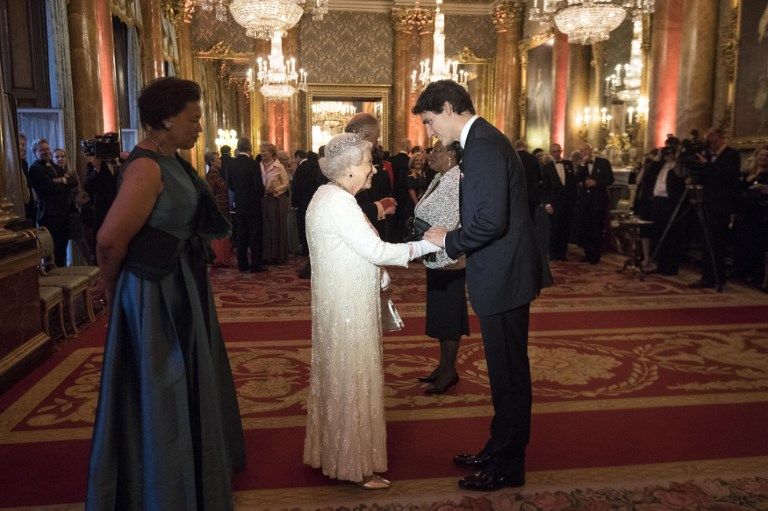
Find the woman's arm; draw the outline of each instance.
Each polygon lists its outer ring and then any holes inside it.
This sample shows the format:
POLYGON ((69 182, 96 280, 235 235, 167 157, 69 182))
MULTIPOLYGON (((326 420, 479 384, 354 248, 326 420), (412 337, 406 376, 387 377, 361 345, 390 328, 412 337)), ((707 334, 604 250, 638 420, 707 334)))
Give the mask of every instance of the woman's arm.
POLYGON ((275 195, 280 195, 284 193, 288 190, 289 184, 289 180, 287 172, 281 164, 278 168, 278 172, 276 182, 273 187, 275 195))
POLYGON ((140 158, 133 161, 124 172, 123 180, 116 198, 109 211, 104 222, 97 235, 97 256, 102 272, 102 277, 108 302, 112 302, 116 283, 122 262, 126 255, 129 243, 146 222, 152 211, 163 186, 160 168, 152 159, 140 158))
POLYGON ((416 193, 414 189, 413 188, 409 188, 408 191, 410 197, 414 205, 418 204, 418 198, 416 193))

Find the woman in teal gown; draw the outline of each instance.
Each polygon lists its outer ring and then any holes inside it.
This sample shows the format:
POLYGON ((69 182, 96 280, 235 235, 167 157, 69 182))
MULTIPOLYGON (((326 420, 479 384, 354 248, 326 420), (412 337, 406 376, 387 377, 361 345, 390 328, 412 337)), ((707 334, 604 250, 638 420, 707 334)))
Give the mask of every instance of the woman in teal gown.
POLYGON ((231 473, 245 466, 243 434, 234 384, 209 285, 206 262, 208 240, 228 235, 229 225, 217 209, 210 191, 191 166, 177 155, 177 150, 193 148, 200 130, 200 89, 197 83, 176 78, 161 78, 146 85, 139 99, 140 119, 150 135, 138 144, 121 171, 119 193, 98 234, 97 247, 105 289, 111 307, 91 451, 86 502, 86 510, 232 510, 231 473))

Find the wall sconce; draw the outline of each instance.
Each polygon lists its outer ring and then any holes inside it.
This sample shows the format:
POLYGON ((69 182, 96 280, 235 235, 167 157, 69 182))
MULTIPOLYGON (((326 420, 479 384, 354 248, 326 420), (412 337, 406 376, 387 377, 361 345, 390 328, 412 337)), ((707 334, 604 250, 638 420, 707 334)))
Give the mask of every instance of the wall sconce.
POLYGON ((593 120, 592 113, 592 109, 589 107, 584 107, 581 113, 577 114, 575 117, 575 122, 578 127, 578 136, 582 141, 586 142, 588 138, 589 134, 589 127, 593 120))
POLYGON ((227 145, 232 148, 236 147, 238 139, 236 130, 232 129, 218 129, 218 136, 214 141, 217 148, 220 152, 221 146, 227 145))
POLYGON ((600 124, 602 128, 607 128, 612 119, 612 115, 608 113, 608 108, 604 107, 600 109, 600 124))

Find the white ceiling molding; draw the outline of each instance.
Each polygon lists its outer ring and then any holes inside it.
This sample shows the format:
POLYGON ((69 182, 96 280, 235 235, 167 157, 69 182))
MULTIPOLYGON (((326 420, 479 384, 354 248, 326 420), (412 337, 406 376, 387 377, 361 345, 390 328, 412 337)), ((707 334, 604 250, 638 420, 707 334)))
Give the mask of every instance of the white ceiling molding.
MULTIPOLYGON (((389 13, 393 7, 412 7, 417 3, 413 0, 329 0, 329 10, 334 11, 351 11, 385 13, 389 13)), ((495 5, 503 0, 493 0, 480 3, 467 4, 451 3, 450 0, 445 0, 443 6, 443 10, 446 14, 481 15, 485 15, 489 14, 495 5)), ((434 1, 428 0, 419 0, 419 6, 426 8, 434 8, 434 1)))

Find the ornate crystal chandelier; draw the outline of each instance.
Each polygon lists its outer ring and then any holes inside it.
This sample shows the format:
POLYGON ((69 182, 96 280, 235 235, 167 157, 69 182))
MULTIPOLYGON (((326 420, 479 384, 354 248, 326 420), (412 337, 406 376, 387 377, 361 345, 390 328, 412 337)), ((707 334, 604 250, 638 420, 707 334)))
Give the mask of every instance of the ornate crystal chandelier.
POLYGON ((548 24, 554 23, 560 31, 568 35, 569 43, 592 44, 596 42, 608 40, 610 32, 617 28, 628 15, 633 17, 654 12, 655 6, 655 0, 534 0, 529 16, 530 20, 548 24))
POLYGON ((641 90, 643 66, 642 53, 641 47, 642 43, 642 20, 636 17, 633 21, 633 37, 631 43, 630 59, 628 63, 616 65, 615 72, 606 78, 605 95, 609 97, 613 96, 621 101, 629 103, 637 101, 641 94, 641 90))
POLYGON ((266 99, 276 101, 289 99, 295 93, 297 89, 305 91, 307 86, 307 73, 303 68, 296 72, 296 59, 292 57, 285 59, 282 50, 282 43, 283 31, 274 31, 271 38, 271 52, 267 59, 261 57, 257 58, 257 78, 262 85, 259 90, 266 99))
MULTIPOLYGON (((297 24, 305 10, 312 13, 314 20, 321 20, 328 11, 328 0, 231 0, 229 7, 230 12, 237 23, 246 28, 246 35, 260 39, 270 40, 273 33, 277 30, 285 32, 297 24)), ((212 0, 200 0, 204 1, 214 1, 212 0)))
POLYGON ((433 40, 433 56, 432 60, 426 59, 420 62, 420 71, 413 70, 411 76, 412 84, 412 88, 417 89, 417 82, 422 88, 435 81, 449 79, 454 81, 466 88, 467 85, 468 75, 464 70, 458 70, 459 61, 453 60, 446 60, 445 55, 445 36, 444 32, 445 22, 445 17, 440 8, 442 4, 442 0, 436 0, 435 25, 433 40))

